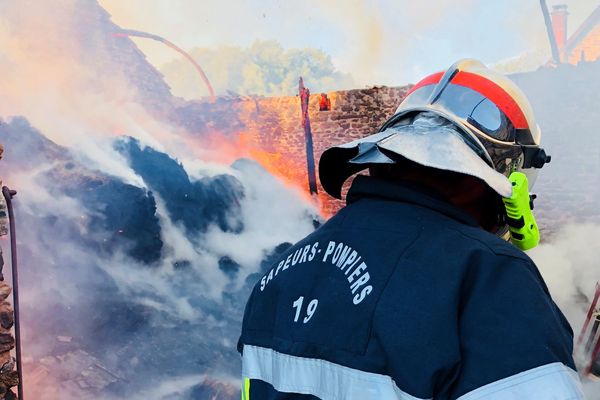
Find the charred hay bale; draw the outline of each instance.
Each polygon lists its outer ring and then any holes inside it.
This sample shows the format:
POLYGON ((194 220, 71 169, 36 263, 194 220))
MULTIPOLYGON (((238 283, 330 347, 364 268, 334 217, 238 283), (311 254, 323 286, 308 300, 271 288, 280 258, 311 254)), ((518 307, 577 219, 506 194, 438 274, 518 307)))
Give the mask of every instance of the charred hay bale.
POLYGON ((8 298, 12 291, 12 288, 5 282, 0 282, 0 300, 4 300, 8 298))
POLYGON ((15 341, 13 336, 9 333, 0 333, 0 354, 3 353, 7 352, 13 349, 15 345, 15 341))
POLYGON ((14 314, 13 309, 11 304, 5 301, 0 304, 0 327, 5 330, 8 330, 12 328, 14 324, 14 314))
POLYGON ((18 385, 18 375, 17 371, 11 370, 13 371, 8 371, 5 373, 0 373, 0 388, 4 389, 5 391, 10 388, 18 385))

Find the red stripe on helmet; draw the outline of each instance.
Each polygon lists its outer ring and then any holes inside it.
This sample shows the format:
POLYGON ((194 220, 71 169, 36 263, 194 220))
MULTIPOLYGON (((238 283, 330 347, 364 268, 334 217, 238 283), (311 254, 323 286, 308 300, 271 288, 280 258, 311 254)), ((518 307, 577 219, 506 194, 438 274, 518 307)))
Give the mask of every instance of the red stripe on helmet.
POLYGON ((516 129, 529 129, 527 120, 523 112, 515 100, 499 85, 479 75, 463 71, 459 71, 450 83, 470 88, 476 91, 490 100, 506 115, 516 129))
POLYGON ((444 74, 444 72, 440 72, 431 75, 425 78, 412 87, 407 93, 407 97, 409 95, 418 89, 424 86, 435 84, 438 84, 441 80, 444 74))

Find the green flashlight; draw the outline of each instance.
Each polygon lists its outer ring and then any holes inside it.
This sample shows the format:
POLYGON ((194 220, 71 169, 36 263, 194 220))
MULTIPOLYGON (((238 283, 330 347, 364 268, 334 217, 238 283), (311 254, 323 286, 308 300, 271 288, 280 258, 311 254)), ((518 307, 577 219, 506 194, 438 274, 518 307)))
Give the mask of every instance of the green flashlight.
POLYGON ((509 177, 513 187, 513 191, 511 197, 502 199, 506 208, 507 222, 511 236, 511 241, 515 246, 524 251, 531 249, 537 246, 540 240, 540 235, 538 227, 533 214, 533 200, 535 196, 529 194, 528 180, 526 175, 520 172, 513 172, 509 177))

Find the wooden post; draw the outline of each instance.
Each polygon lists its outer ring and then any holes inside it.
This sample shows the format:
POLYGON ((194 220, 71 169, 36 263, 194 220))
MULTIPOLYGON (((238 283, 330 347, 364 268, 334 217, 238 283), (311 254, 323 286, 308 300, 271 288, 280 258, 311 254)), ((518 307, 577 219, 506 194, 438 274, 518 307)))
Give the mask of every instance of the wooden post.
POLYGON ((312 134, 308 112, 308 108, 310 93, 309 89, 304 87, 303 78, 299 77, 299 94, 301 102, 302 118, 302 123, 305 135, 305 143, 307 162, 308 178, 309 190, 312 196, 318 194, 315 166, 313 144, 312 134))
POLYGON ((545 0, 540 0, 540 3, 546 26, 547 32, 551 47, 553 60, 558 66, 561 62, 561 59, 556 39, 554 33, 554 31, 551 20, 547 5, 545 0))

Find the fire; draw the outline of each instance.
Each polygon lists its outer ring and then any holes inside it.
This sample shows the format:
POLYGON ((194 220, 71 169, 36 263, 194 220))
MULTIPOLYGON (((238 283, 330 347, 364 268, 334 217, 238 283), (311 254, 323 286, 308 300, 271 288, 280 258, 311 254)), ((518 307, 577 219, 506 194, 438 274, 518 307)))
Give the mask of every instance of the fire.
MULTIPOLYGON (((260 108, 257 102, 251 101, 232 102, 229 111, 238 121, 244 121, 241 127, 231 129, 231 125, 224 121, 219 120, 206 132, 179 135, 185 140, 188 151, 192 153, 195 158, 224 165, 228 165, 240 158, 249 158, 257 162, 271 174, 279 179, 288 187, 296 191, 308 201, 313 202, 317 201, 309 194, 305 141, 301 125, 301 111, 298 99, 298 108, 291 111, 287 106, 289 100, 274 98, 261 102, 260 108), (296 136, 287 133, 298 131, 296 136)), ((320 212, 324 215, 329 213, 320 212)))
POLYGON ((331 100, 326 93, 321 93, 319 96, 319 111, 330 111, 331 109, 331 100))
POLYGON ((306 172, 298 162, 301 157, 292 157, 280 151, 268 151, 259 147, 256 142, 252 132, 242 132, 235 135, 229 135, 215 132, 204 136, 199 140, 190 139, 188 142, 193 153, 204 160, 227 165, 241 158, 248 158, 255 161, 271 174, 281 180, 286 186, 297 189, 307 200, 311 199, 308 190, 306 172))
POLYGON ((277 151, 270 152, 259 148, 254 145, 250 134, 243 133, 238 137, 237 145, 248 153, 249 157, 255 160, 271 173, 288 183, 298 187, 306 187, 306 175, 304 171, 298 169, 297 162, 289 157, 277 151))

